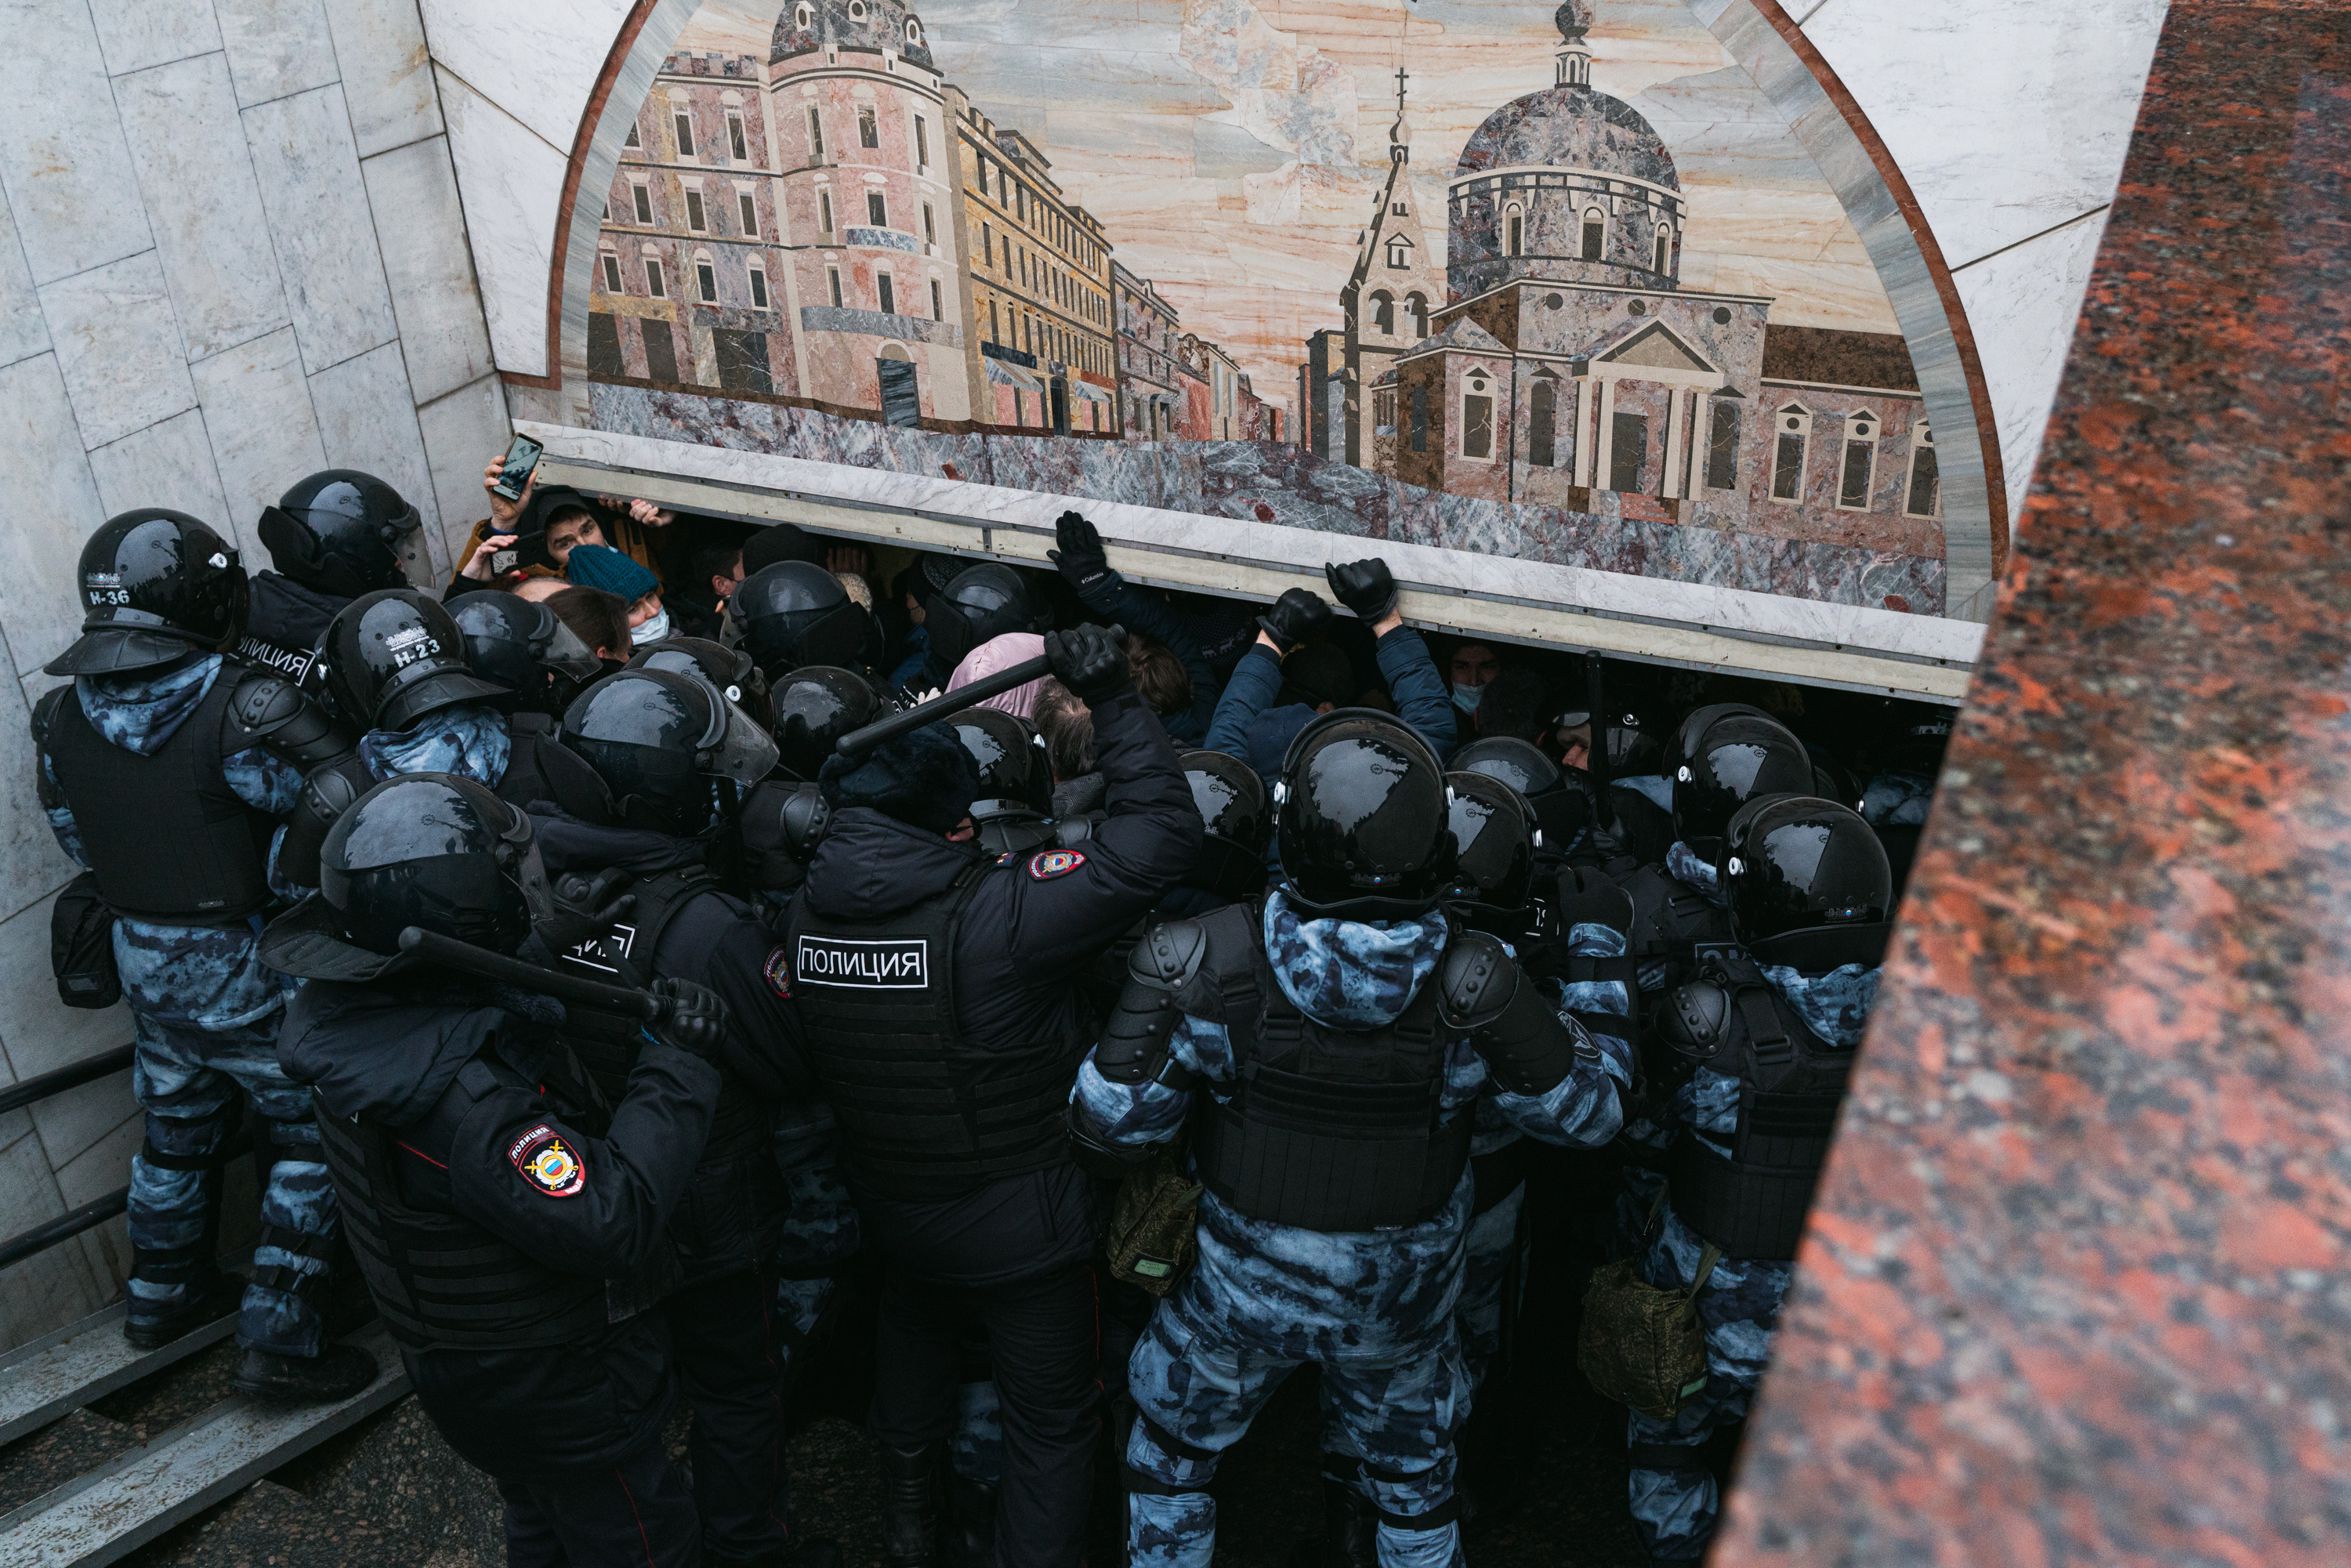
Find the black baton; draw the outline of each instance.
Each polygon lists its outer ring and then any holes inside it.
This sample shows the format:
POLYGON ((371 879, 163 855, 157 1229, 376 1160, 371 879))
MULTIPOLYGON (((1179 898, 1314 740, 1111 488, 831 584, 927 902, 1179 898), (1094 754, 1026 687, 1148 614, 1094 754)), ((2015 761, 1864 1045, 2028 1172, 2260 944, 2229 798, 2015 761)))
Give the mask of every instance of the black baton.
MULTIPOLYGON (((921 704, 904 712, 887 716, 841 737, 836 747, 838 754, 854 759, 894 737, 982 703, 988 698, 1006 693, 1051 673, 1049 658, 1040 655, 921 704)), ((1108 629, 1113 640, 1123 643, 1126 636, 1123 627, 1113 626, 1108 629)))
POLYGON ((642 990, 602 983, 543 968, 520 959, 485 949, 422 927, 404 927, 398 941, 402 950, 417 957, 528 992, 548 996, 564 1003, 632 1018, 646 1023, 660 1023, 674 1010, 674 1002, 642 990))

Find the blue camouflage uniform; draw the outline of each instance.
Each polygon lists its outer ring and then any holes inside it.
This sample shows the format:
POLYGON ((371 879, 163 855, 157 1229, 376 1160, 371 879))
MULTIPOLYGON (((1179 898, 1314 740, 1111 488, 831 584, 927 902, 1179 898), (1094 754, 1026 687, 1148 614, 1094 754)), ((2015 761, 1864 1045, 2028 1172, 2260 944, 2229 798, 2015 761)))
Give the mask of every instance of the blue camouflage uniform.
POLYGON ((790 1202, 778 1249, 777 1350, 789 1379, 791 1367, 840 1291, 840 1272, 853 1259, 861 1245, 859 1216, 840 1172, 832 1113, 821 1099, 805 1095, 788 1098, 777 1111, 775 1145, 790 1202))
MULTIPOLYGON (((1708 1384, 1666 1422, 1628 1411, 1628 1438, 1635 1458, 1628 1490, 1636 1526, 1654 1559, 1694 1562, 1704 1555, 1719 1516, 1719 1484, 1700 1458, 1686 1468, 1658 1468, 1656 1448, 1700 1449, 1718 1433, 1744 1419, 1768 1362, 1779 1312, 1793 1273, 1792 1260, 1719 1259, 1697 1298, 1708 1356, 1708 1384)), ((1761 973, 1817 1036, 1848 1049, 1859 1043, 1876 990, 1880 969, 1855 964, 1811 978, 1785 966, 1764 967, 1761 973)), ((1702 1067, 1678 1091, 1666 1112, 1642 1129, 1643 1141, 1661 1152, 1680 1136, 1695 1136, 1728 1159, 1737 1127, 1741 1090, 1739 1080, 1702 1067)), ((1677 1216, 1669 1197, 1650 1207, 1658 1217, 1643 1255, 1643 1277, 1660 1290, 1687 1291, 1697 1280, 1706 1243, 1677 1216)))
MULTIPOLYGON (((1323 1233, 1253 1219, 1207 1194, 1200 1201, 1196 1268, 1158 1308, 1129 1363, 1129 1386, 1140 1415, 1124 1454, 1129 1469, 1147 1487, 1130 1495, 1129 1562, 1155 1568, 1207 1568, 1213 1553, 1216 1507, 1206 1489, 1221 1454, 1238 1441, 1282 1379, 1301 1364, 1316 1362, 1363 1469, 1357 1481, 1379 1511, 1378 1555, 1389 1568, 1445 1568, 1459 1559, 1458 1524, 1450 1520, 1454 1437, 1467 1411, 1468 1383, 1455 1314, 1460 1296, 1474 1184, 1466 1171, 1452 1198, 1435 1218, 1409 1228, 1360 1233, 1323 1233)), ((1326 1027, 1373 1030, 1397 1019, 1434 974, 1448 936, 1442 916, 1373 924, 1298 917, 1278 892, 1264 905, 1262 932, 1274 975, 1293 1005, 1326 1027)), ((1619 1041, 1598 1040, 1601 1053, 1538 1099, 1501 1092, 1467 1037, 1449 1047, 1441 1102, 1448 1115, 1466 1115, 1484 1097, 1515 1127, 1546 1141, 1599 1145, 1615 1134, 1632 1064, 1619 1041)), ((1072 1096, 1089 1134, 1106 1145, 1137 1147, 1167 1141, 1184 1123, 1195 1092, 1157 1083, 1113 1084, 1088 1056, 1072 1096)), ((1168 1040, 1171 1059, 1208 1082, 1233 1082, 1237 1065, 1225 1027, 1183 1016, 1168 1040)), ((1578 925, 1571 940, 1602 943, 1615 934, 1578 925)))
POLYGON ((403 731, 371 730, 359 741, 358 753, 378 783, 398 776, 429 772, 455 774, 494 789, 506 775, 513 746, 505 718, 491 707, 468 704, 443 708, 423 716, 414 727, 403 731))
MULTIPOLYGON (((252 1102, 274 1152, 259 1205, 265 1228, 306 1238, 300 1251, 265 1242, 255 1249, 255 1265, 322 1277, 339 1219, 333 1188, 319 1157, 309 1091, 288 1081, 277 1061, 276 1041, 287 996, 301 983, 266 968, 256 955, 261 916, 233 927, 183 926, 119 916, 113 931, 114 955, 134 1023, 133 1092, 146 1114, 146 1146, 132 1161, 127 1230, 135 1255, 167 1255, 136 1263, 127 1289, 133 1322, 162 1321, 193 1305, 213 1269, 221 1155, 235 1129, 240 1096, 252 1102)), ((219 655, 204 655, 164 671, 78 678, 74 696, 93 728, 105 741, 145 757, 163 747, 223 678, 235 679, 219 655)), ((317 1355, 323 1324, 314 1291, 299 1294, 253 1283, 244 1292, 237 1333, 241 1345, 285 1354, 317 1355)), ((256 810, 282 818, 292 810, 302 780, 297 768, 255 747, 225 758, 223 773, 234 794, 256 810)), ((69 802, 46 812, 59 844, 78 863, 89 864, 69 802)), ((55 798, 56 775, 46 755, 41 762, 55 798)))

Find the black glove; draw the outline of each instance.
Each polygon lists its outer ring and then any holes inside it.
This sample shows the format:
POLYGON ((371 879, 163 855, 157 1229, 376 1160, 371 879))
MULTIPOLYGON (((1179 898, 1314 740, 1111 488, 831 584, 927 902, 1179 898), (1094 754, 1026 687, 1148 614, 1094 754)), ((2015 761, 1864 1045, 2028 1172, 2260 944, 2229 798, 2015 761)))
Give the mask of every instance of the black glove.
POLYGON ((1378 622, 1395 610, 1398 600, 1398 592, 1390 568, 1378 557, 1340 565, 1325 564, 1325 574, 1333 596, 1366 623, 1378 622))
POLYGON ((1557 908, 1562 937, 1577 924, 1599 924, 1628 936, 1635 918, 1635 904, 1629 894, 1594 868, 1573 865, 1563 868, 1559 875, 1557 908))
POLYGON ((1333 612, 1319 595, 1305 588, 1293 588, 1285 591, 1267 613, 1258 617, 1258 623, 1280 646, 1280 652, 1286 656, 1298 647, 1324 634, 1333 619, 1333 612))
POLYGON ((1058 548, 1047 553, 1081 598, 1091 603, 1093 595, 1122 585, 1123 578, 1109 566, 1098 529, 1086 518, 1073 510, 1061 513, 1056 527, 1058 548))
POLYGON ((666 978, 654 981, 651 992, 671 1004, 661 1019, 647 1026, 655 1039, 715 1064, 729 1021, 724 1001, 713 991, 694 982, 666 978))
POLYGON ((1132 690, 1133 683, 1123 629, 1087 624, 1068 632, 1047 632, 1042 640, 1052 675, 1090 707, 1132 690))
POLYGON ((563 876, 552 887, 553 914, 535 925, 535 930, 551 952, 559 956, 572 953, 585 944, 601 939, 612 925, 634 909, 634 894, 615 894, 618 889, 634 880, 632 873, 616 868, 601 873, 591 879, 576 873, 563 876))

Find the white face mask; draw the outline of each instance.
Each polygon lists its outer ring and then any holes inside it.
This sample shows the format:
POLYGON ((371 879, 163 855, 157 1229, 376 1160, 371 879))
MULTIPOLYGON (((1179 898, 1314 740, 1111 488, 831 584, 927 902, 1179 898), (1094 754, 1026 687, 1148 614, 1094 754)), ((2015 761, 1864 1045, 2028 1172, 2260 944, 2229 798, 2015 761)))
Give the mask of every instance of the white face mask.
POLYGON ((1484 690, 1484 686, 1463 686, 1456 684, 1452 688, 1451 695, 1453 703, 1464 713, 1474 713, 1479 706, 1484 690))
POLYGON ((671 619, 669 612, 664 609, 631 630, 631 642, 633 646, 642 646, 663 640, 670 635, 671 619))

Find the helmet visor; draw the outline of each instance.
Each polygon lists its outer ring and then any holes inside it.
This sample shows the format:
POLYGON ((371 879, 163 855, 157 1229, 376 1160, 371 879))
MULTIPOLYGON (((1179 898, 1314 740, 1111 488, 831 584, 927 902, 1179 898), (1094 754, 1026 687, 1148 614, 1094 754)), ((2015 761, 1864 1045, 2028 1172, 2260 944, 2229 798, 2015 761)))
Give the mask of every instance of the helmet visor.
POLYGON ((538 656, 539 664, 573 681, 583 681, 598 674, 602 664, 569 627, 558 620, 543 651, 538 656))
POLYGON ((407 529, 396 532, 388 542, 399 570, 408 582, 421 588, 430 588, 434 584, 434 573, 423 529, 413 525, 407 529))
POLYGON ((757 784, 773 771, 779 756, 778 743, 738 706, 729 701, 706 681, 699 679, 712 704, 712 725, 700 742, 701 771, 745 785, 757 784))

